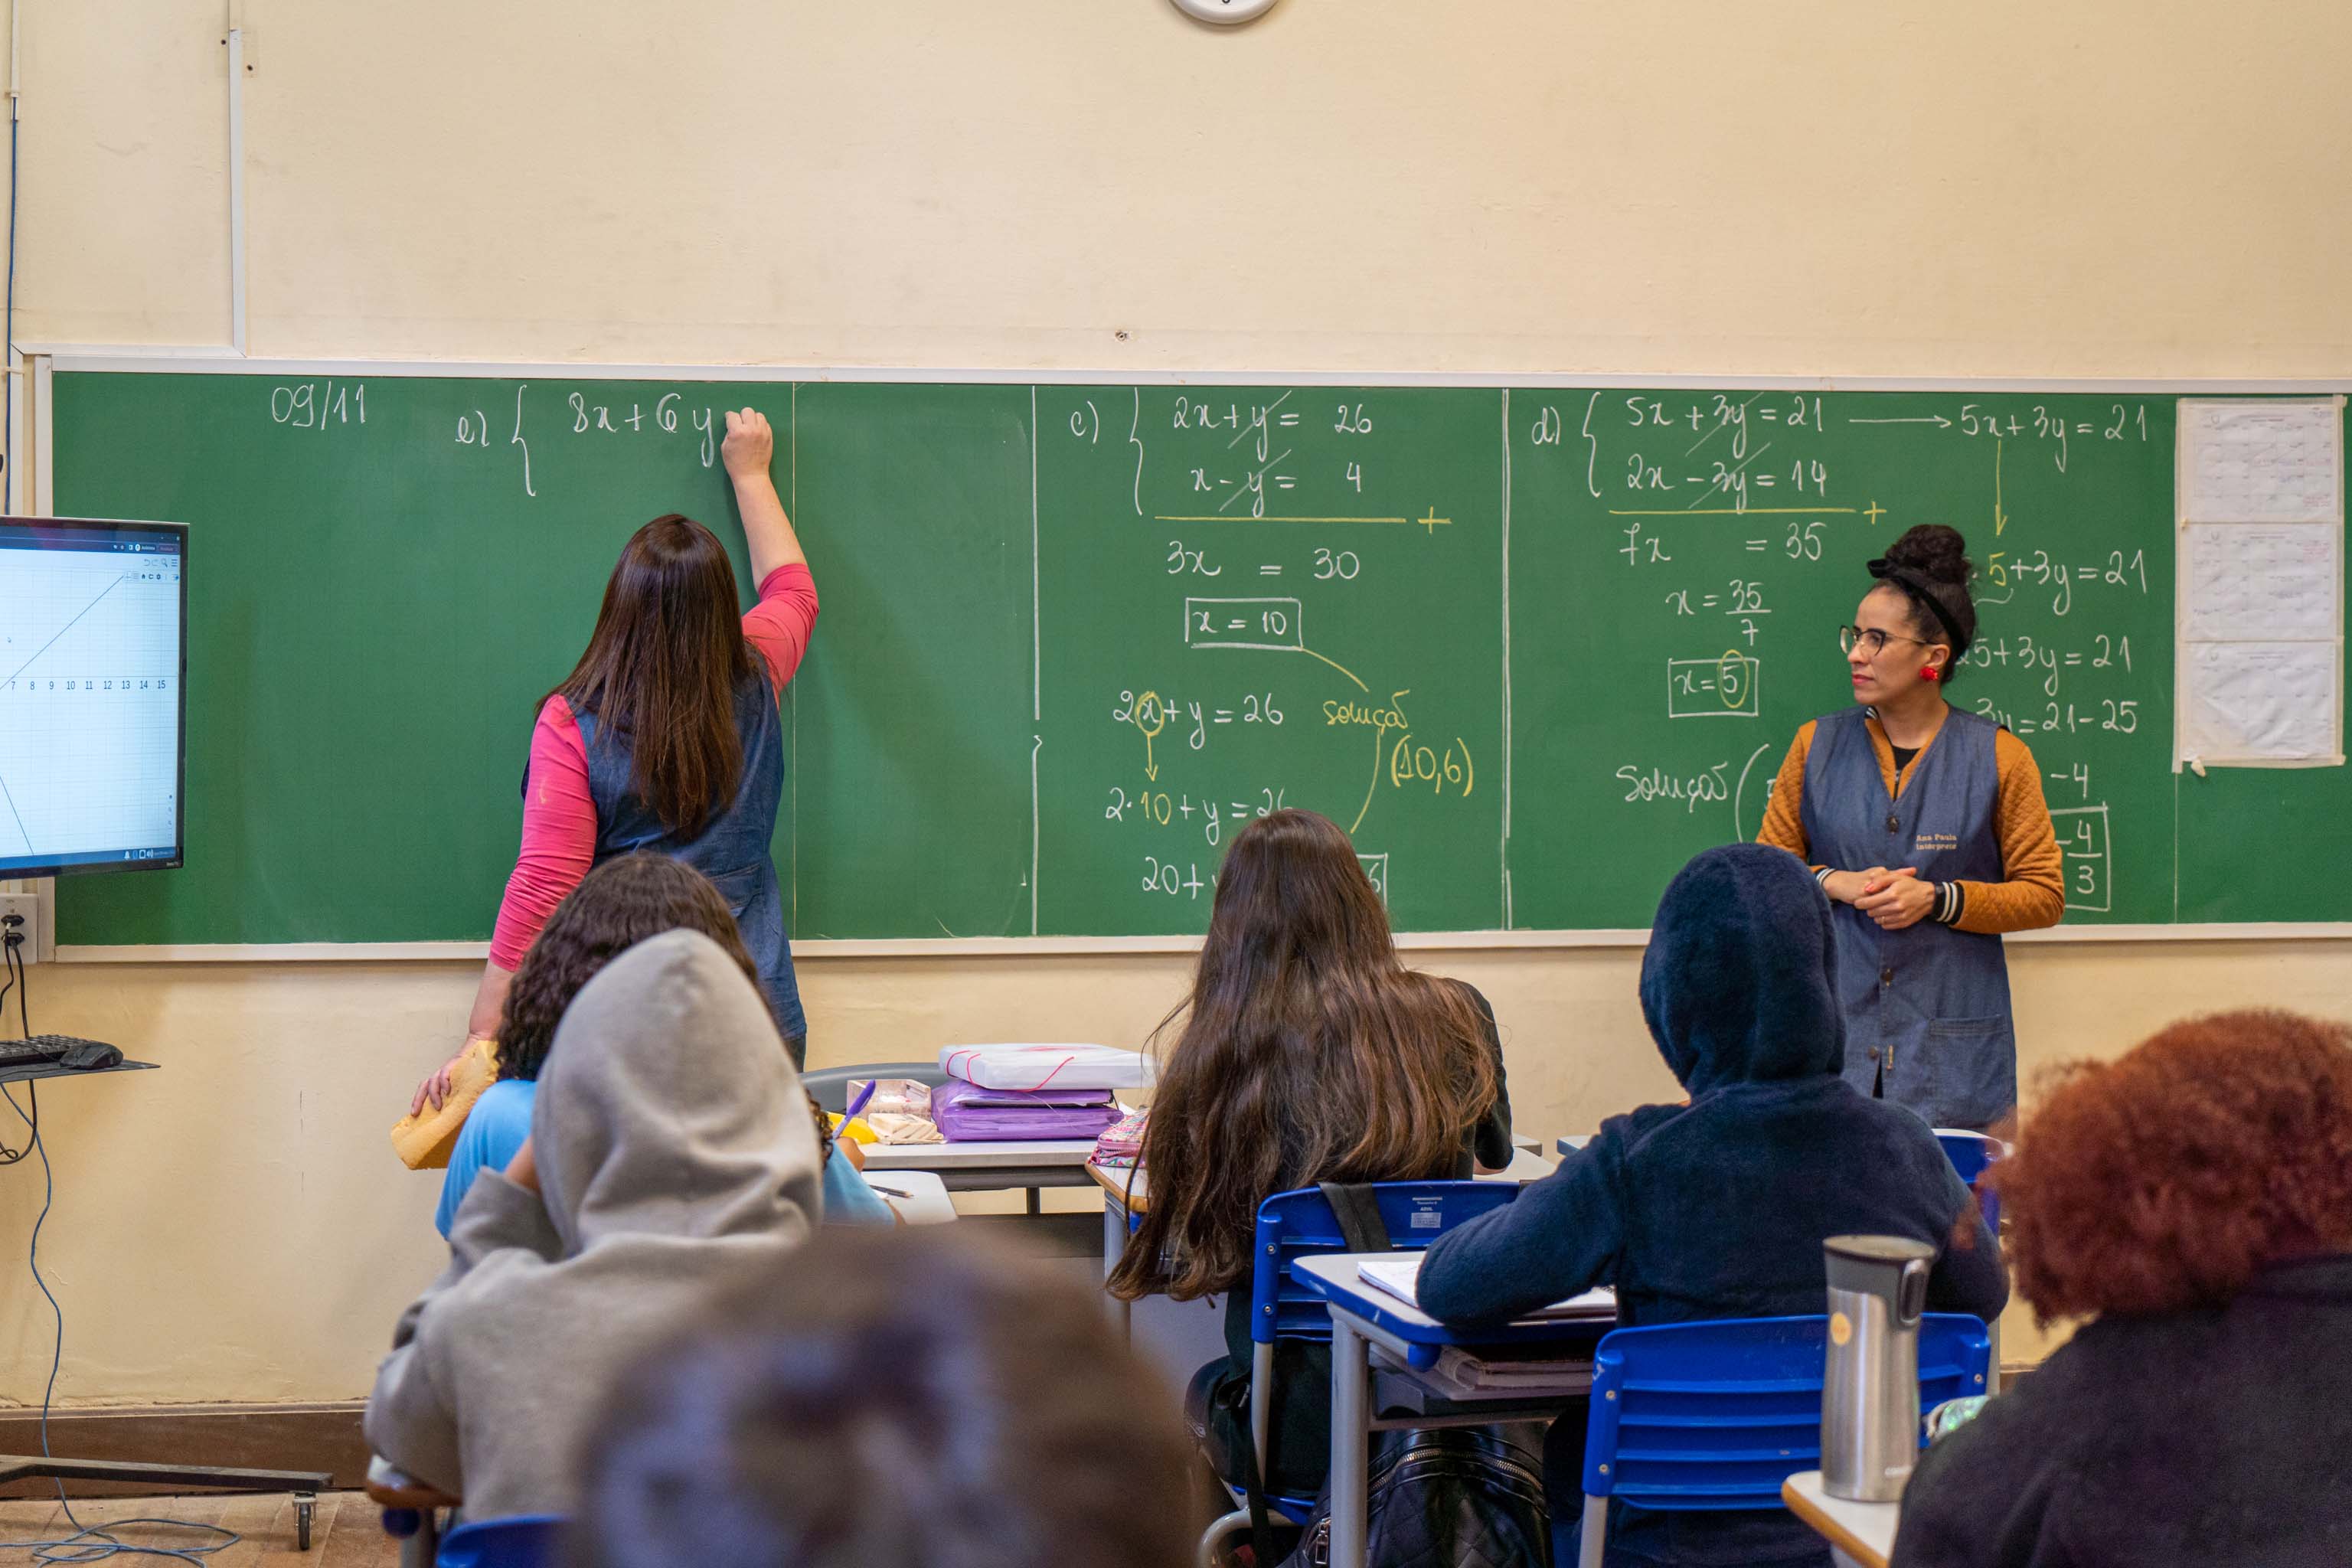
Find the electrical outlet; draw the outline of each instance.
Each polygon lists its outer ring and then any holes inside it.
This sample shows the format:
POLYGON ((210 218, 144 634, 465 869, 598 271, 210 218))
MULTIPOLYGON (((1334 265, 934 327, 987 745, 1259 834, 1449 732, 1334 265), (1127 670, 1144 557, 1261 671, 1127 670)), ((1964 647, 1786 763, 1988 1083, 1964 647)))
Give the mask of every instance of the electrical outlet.
POLYGON ((38 938, 39 898, 33 893, 0 894, 0 938, 14 934, 22 936, 23 942, 15 951, 19 963, 31 963, 37 959, 38 938), (19 925, 9 925, 10 919, 22 919, 19 925))

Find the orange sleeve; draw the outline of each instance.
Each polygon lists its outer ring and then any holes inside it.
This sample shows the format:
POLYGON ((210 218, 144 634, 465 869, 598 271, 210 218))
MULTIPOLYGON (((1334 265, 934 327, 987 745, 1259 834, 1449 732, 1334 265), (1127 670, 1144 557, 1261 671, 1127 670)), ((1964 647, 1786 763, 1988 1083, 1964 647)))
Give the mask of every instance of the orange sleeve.
POLYGON ((1801 821, 1802 789, 1807 760, 1817 722, 1809 721, 1799 729, 1770 788, 1757 842, 1782 848, 1810 862, 1808 840, 1801 821))
POLYGON ((2004 878, 2000 882, 1958 882, 1965 902, 1954 928, 1972 932, 1994 934, 2054 926, 2063 919, 2064 904, 2063 858, 2045 802, 2039 767, 2024 742, 2004 728, 1996 734, 1998 788, 1996 817, 2004 878))

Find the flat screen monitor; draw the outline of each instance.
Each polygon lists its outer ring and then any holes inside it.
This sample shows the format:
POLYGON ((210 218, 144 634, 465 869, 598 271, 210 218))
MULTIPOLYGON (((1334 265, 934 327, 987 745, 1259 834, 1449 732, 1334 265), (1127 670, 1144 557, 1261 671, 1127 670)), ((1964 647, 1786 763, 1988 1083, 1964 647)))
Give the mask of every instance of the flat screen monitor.
POLYGON ((0 518, 0 879, 180 866, 184 858, 186 527, 169 523, 0 518))

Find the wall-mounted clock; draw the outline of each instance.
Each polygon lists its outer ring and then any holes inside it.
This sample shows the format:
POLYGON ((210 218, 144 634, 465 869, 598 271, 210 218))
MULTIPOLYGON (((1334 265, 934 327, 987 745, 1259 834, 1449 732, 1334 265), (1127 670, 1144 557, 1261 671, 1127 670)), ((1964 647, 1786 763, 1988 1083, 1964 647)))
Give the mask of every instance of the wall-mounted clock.
POLYGON ((1237 25, 1254 20, 1270 9, 1276 0, 1172 0, 1178 8, 1196 19, 1217 25, 1237 25))

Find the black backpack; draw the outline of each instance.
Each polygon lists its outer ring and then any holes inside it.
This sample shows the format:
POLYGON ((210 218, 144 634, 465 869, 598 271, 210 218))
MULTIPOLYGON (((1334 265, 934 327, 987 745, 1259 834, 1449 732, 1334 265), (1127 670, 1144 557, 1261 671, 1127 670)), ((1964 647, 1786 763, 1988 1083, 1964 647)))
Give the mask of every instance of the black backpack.
MULTIPOLYGON (((1549 1519, 1539 1470, 1526 1451, 1491 1427, 1414 1431, 1376 1464, 1370 1479, 1365 1557, 1370 1568, 1551 1568, 1549 1519)), ((1328 1562, 1330 1523, 1326 1496, 1306 1536, 1287 1560, 1287 1568, 1325 1568, 1328 1562)))

